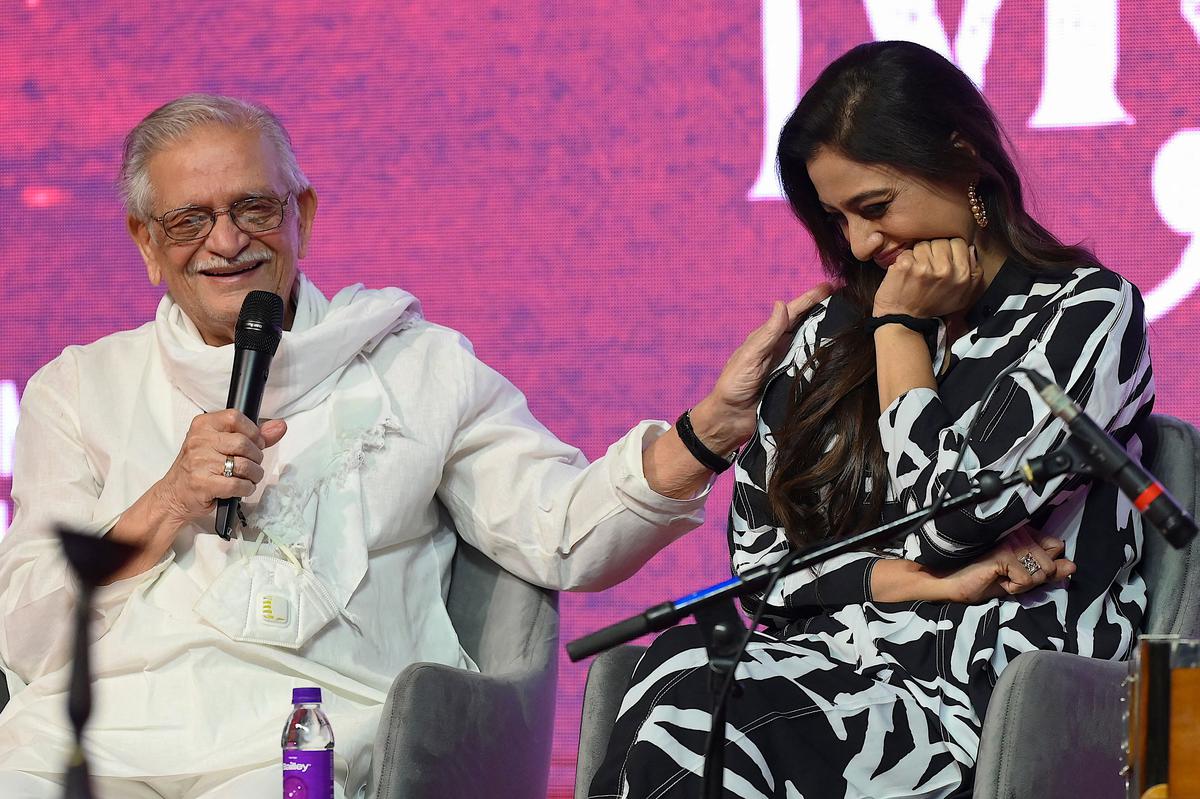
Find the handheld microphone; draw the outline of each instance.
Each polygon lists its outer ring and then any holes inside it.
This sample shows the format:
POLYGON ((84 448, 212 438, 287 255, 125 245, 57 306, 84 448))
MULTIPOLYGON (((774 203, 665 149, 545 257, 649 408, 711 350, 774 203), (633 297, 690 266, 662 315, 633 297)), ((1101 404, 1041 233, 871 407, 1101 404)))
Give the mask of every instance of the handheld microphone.
MULTIPOLYGON (((234 338, 235 350, 227 407, 238 410, 257 425, 260 406, 269 371, 270 361, 276 351, 282 336, 284 310, 282 297, 268 291, 255 290, 248 293, 243 302, 236 325, 234 338)), ((233 522, 240 500, 234 497, 218 499, 215 530, 224 539, 229 541, 233 528, 233 522)))
POLYGON ((1081 409, 1059 386, 1032 370, 1023 370, 1029 378, 1053 414, 1066 423, 1078 446, 1077 453, 1088 462, 1095 474, 1114 483, 1133 503, 1136 509, 1176 548, 1183 548, 1197 533, 1196 523, 1160 483, 1129 455, 1122 446, 1085 414, 1081 409))

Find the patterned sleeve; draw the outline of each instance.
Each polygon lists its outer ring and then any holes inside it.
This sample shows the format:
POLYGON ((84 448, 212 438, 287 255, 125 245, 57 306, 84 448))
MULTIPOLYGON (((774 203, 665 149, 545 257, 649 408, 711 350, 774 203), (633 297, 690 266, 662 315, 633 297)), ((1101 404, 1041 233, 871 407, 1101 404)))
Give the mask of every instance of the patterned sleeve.
MULTIPOLYGON (((1133 286, 1109 270, 1077 270, 1077 278, 1063 289, 1064 296, 1049 303, 1046 314, 1020 316, 1007 334, 971 348, 985 354, 988 362, 1019 365, 1043 374, 1059 384, 1095 422, 1125 442, 1152 404, 1153 386, 1141 297, 1133 286)), ((951 495, 966 491, 972 479, 987 471, 1007 476, 1026 460, 1056 449, 1066 438, 1065 424, 1053 418, 1026 376, 1006 376, 981 409, 979 397, 956 419, 934 389, 916 388, 898 397, 880 417, 879 426, 888 464, 891 497, 907 512, 929 504, 948 482, 951 495), (950 471, 969 425, 977 413, 981 415, 959 471, 950 471)), ((918 535, 910 536, 906 552, 920 562, 941 567, 957 565, 982 553, 1045 507, 1068 478, 1057 478, 1039 492, 1025 484, 973 509, 954 512, 926 524, 918 535)), ((985 384, 1000 369, 980 370, 985 384)))
MULTIPOLYGON (((843 322, 835 317, 847 311, 838 305, 835 298, 815 308, 799 327, 788 355, 767 382, 759 408, 757 432, 744 448, 735 466, 735 482, 729 521, 729 540, 732 572, 739 575, 751 568, 778 562, 792 549, 770 506, 766 490, 773 469, 776 446, 773 430, 785 418, 794 381, 810 379, 811 373, 801 369, 831 328, 843 322)), ((797 609, 855 604, 870 601, 871 570, 880 557, 871 552, 854 552, 836 557, 815 568, 800 570, 781 578, 769 600, 768 615, 783 618, 795 615, 797 609)), ((944 335, 932 345, 938 350, 944 345, 944 335)), ((747 604, 751 609, 761 601, 761 596, 747 604)))

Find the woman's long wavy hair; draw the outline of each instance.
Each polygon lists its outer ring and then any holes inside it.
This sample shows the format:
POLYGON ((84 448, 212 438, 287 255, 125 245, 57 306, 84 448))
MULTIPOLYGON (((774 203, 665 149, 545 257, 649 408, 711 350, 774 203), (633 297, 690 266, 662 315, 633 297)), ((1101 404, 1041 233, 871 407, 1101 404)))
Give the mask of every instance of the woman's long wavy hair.
MULTIPOLYGON (((874 297, 885 273, 877 264, 855 260, 839 227, 824 210, 808 174, 807 163, 822 147, 864 164, 885 165, 932 183, 965 182, 974 177, 990 223, 985 234, 1023 262, 1042 269, 1096 263, 1093 255, 1082 247, 1064 245, 1025 211, 1020 180, 995 117, 980 92, 957 67, 933 51, 911 42, 893 41, 858 45, 828 66, 804 96, 780 133, 777 168, 791 208, 813 237, 824 268, 838 286, 837 292, 866 318, 871 314, 874 297)), ((793 546, 802 547, 827 538, 838 538, 861 532, 879 521, 889 477, 878 431, 879 409, 873 338, 860 321, 819 347, 805 367, 813 369, 810 382, 796 381, 785 424, 776 434, 777 451, 767 493, 773 509, 793 546)))

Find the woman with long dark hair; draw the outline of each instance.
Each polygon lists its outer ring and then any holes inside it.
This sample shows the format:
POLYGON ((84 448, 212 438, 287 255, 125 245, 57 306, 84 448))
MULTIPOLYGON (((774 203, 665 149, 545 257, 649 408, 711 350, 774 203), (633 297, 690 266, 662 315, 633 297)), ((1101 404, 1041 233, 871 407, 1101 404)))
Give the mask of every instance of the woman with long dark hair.
MULTIPOLYGON (((1130 283, 1099 265, 1086 249, 1064 245, 1027 213, 1018 175, 992 111, 967 77, 938 54, 910 42, 859 45, 827 67, 804 97, 779 136, 779 173, 791 207, 812 236, 837 290, 799 323, 787 356, 765 382, 748 442, 739 452, 729 530, 733 571, 776 562, 793 549, 859 532, 933 502, 941 492, 961 493, 982 473, 1006 474, 1061 445, 1067 436, 1021 373, 1007 375, 985 396, 991 381, 1015 365, 1036 371, 1060 385, 1134 454, 1141 452, 1136 430, 1153 405, 1153 383, 1140 295, 1130 283)), ((983 716, 996 679, 1013 657, 1030 650, 1059 650, 1112 660, 1126 657, 1145 606, 1144 585, 1135 570, 1142 538, 1140 518, 1110 485, 1061 477, 1039 491, 1027 486, 928 523, 888 549, 852 553, 784 578, 765 601, 766 629, 753 636, 729 702, 724 784, 727 795, 743 797, 969 797, 983 716)), ((591 787, 592 797, 698 796, 710 702, 706 656, 697 628, 685 625, 660 635, 636 668, 603 765, 591 787)))

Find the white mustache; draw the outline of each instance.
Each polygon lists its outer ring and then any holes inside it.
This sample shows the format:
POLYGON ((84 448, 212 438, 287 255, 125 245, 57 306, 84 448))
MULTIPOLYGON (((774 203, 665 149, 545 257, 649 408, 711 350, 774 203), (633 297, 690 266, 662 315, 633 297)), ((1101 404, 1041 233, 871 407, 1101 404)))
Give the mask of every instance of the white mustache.
POLYGON ((189 265, 189 274, 195 275, 206 271, 232 267, 246 266, 261 261, 265 262, 271 260, 273 253, 266 249, 254 251, 246 251, 231 259, 227 259, 220 256, 210 256, 189 265))

